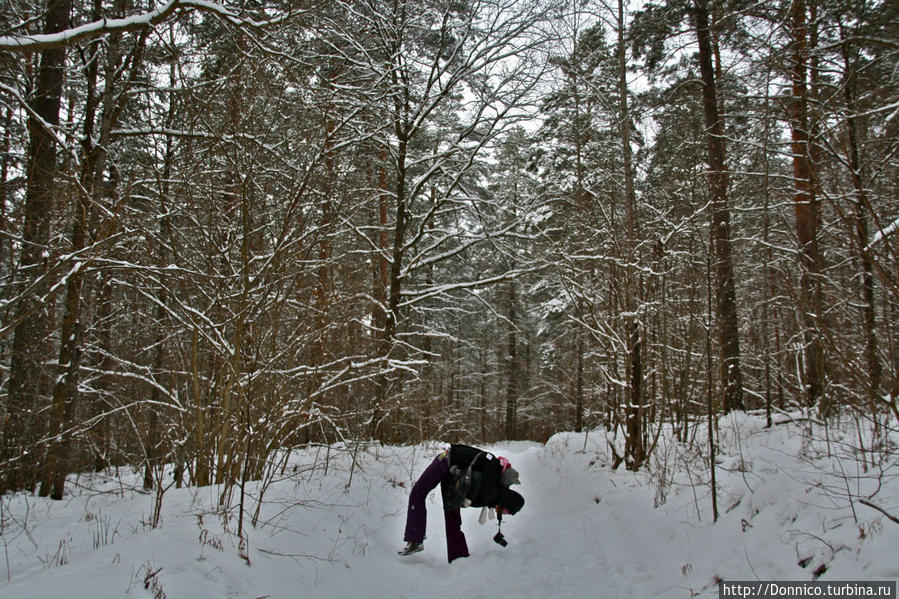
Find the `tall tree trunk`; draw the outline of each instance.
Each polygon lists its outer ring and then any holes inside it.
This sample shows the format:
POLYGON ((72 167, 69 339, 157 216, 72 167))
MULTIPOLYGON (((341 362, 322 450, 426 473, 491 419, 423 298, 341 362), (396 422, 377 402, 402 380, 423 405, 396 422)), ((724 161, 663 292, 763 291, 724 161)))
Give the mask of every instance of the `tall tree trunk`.
MULTIPOLYGON (((862 175, 862 163, 859 146, 861 131, 860 117, 856 115, 857 73, 849 53, 848 42, 844 42, 843 50, 846 72, 844 91, 847 112, 846 121, 849 161, 854 192, 856 240, 862 271, 862 324, 865 341, 864 357, 867 370, 867 379, 868 401, 873 417, 876 410, 880 389, 882 370, 877 352, 876 321, 874 298, 875 292, 874 265, 869 249, 869 235, 867 218, 868 210, 868 199, 862 175)), ((879 432, 879 420, 874 417, 875 435, 879 432)))
POLYGON ((717 411, 714 400, 713 360, 711 342, 712 316, 712 267, 713 241, 714 235, 710 235, 707 257, 706 282, 707 298, 707 322, 705 338, 708 386, 706 395, 707 423, 707 433, 709 448, 710 483, 712 493, 713 521, 717 521, 718 516, 717 503, 717 486, 715 460, 716 447, 714 442, 717 419, 717 411))
MULTIPOLYGON (((64 483, 68 467, 68 435, 66 431, 70 424, 77 392, 81 336, 80 319, 83 281, 85 266, 84 258, 77 258, 74 266, 68 277, 61 332, 57 379, 53 391, 50 415, 48 452, 44 465, 44 473, 39 494, 44 497, 49 495, 56 500, 62 499, 64 483)), ((93 167, 88 159, 85 163, 82 181, 82 189, 79 194, 75 211, 71 245, 72 254, 80 252, 85 246, 89 191, 91 187, 86 179, 93 176, 87 171, 93 167)))
MULTIPOLYGON (((27 181, 20 267, 24 277, 23 286, 27 290, 17 309, 7 395, 8 401, 1 460, 11 460, 0 479, 0 491, 34 488, 38 476, 37 451, 30 446, 37 441, 45 428, 39 415, 41 403, 49 384, 49 378, 42 365, 49 355, 46 338, 52 316, 48 311, 51 305, 46 296, 49 286, 44 278, 49 258, 50 223, 56 189, 56 151, 53 133, 45 128, 58 126, 65 71, 65 47, 42 50, 34 98, 30 105, 34 113, 28 119, 29 142, 26 172, 27 181)), ((71 10, 71 0, 48 0, 44 34, 58 33, 68 27, 71 10)))
POLYGON ((626 230, 625 285, 626 337, 628 341, 628 370, 630 374, 626 410, 626 443, 625 452, 626 466, 633 470, 639 469, 645 459, 642 420, 642 379, 643 369, 641 347, 640 324, 636 316, 637 296, 637 282, 634 267, 636 260, 636 200, 630 132, 631 124, 628 102, 624 0, 618 0, 618 36, 617 40, 619 125, 625 185, 626 230))
MULTIPOLYGON (((155 347, 152 370, 152 376, 157 378, 157 384, 153 385, 150 395, 148 438, 146 444, 146 450, 143 487, 147 490, 152 489, 154 482, 154 469, 159 458, 160 435, 158 433, 158 412, 165 399, 159 388, 170 378, 167 372, 166 332, 162 325, 166 317, 164 289, 157 289, 161 296, 155 310, 156 329, 154 335, 153 346, 155 347)), ((156 250, 156 263, 162 270, 171 262, 166 248, 173 247, 169 211, 166 200, 169 196, 169 181, 171 152, 168 146, 163 171, 164 175, 161 192, 161 216, 159 220, 159 240, 156 250)), ((156 481, 161 486, 164 481, 156 481)))
MULTIPOLYGON (((390 285, 390 261, 387 257, 392 254, 389 243, 388 201, 390 194, 388 186, 388 171, 387 152, 385 148, 381 154, 378 176, 378 196, 376 220, 377 230, 376 241, 378 250, 372 257, 372 320, 373 336, 376 340, 375 352, 386 355, 389 346, 387 340, 388 289, 390 285)), ((387 386, 386 376, 380 374, 375 381, 375 392, 372 421, 374 425, 371 433, 378 439, 381 406, 386 402, 387 386)))
POLYGON ((389 412, 388 397, 392 391, 399 398, 400 390, 392 389, 391 374, 389 370, 389 359, 395 348, 395 339, 400 317, 399 311, 402 283, 401 275, 404 255, 408 204, 408 176, 407 153, 413 128, 409 121, 411 97, 400 58, 403 54, 407 4, 403 2, 394 2, 391 11, 391 17, 396 28, 394 38, 389 41, 391 56, 397 60, 390 72, 390 80, 393 87, 392 102, 392 124, 397 143, 394 168, 396 179, 394 183, 396 208, 391 255, 385 324, 378 351, 382 360, 381 371, 376 381, 375 407, 373 417, 374 433, 376 438, 383 438, 382 421, 389 412))
POLYGON ((716 302, 720 358, 720 377, 724 394, 724 411, 743 410, 743 388, 740 358, 739 329, 730 238, 729 210, 727 204, 728 175, 724 142, 724 126, 719 114, 719 110, 707 5, 707 0, 694 0, 694 13, 696 24, 701 76, 703 83, 703 101, 709 171, 708 176, 712 211, 711 226, 714 243, 716 284, 716 302))
MULTIPOLYGON (((331 238, 333 231, 335 216, 333 197, 335 184, 338 178, 336 170, 336 156, 333 147, 333 137, 336 127, 334 116, 335 108, 330 96, 324 107, 324 128, 325 138, 323 150, 324 175, 322 179, 321 198, 319 204, 321 216, 321 225, 319 238, 316 298, 316 328, 312 345, 311 363, 318 373, 312 377, 311 393, 317 390, 324 378, 318 368, 328 362, 330 354, 335 351, 331 346, 332 339, 329 333, 330 321, 329 317, 330 307, 333 300, 332 247, 331 238)), ((338 78, 338 67, 329 64, 326 90, 329 95, 333 93, 338 78)))
POLYGON ((641 404, 643 375, 642 368, 640 325, 634 319, 630 324, 628 335, 630 348, 629 361, 629 371, 630 379, 628 403, 626 410, 626 442, 625 453, 626 467, 631 470, 638 470, 645 458, 644 451, 643 428, 641 404))
POLYGON ((376 384, 377 390, 374 422, 376 438, 380 438, 383 433, 381 422, 389 411, 388 400, 391 385, 390 375, 387 371, 389 358, 394 349, 395 337, 399 320, 399 306, 402 282, 401 278, 407 213, 406 155, 408 142, 406 127, 398 122, 396 129, 398 144, 396 160, 396 180, 395 184, 396 210, 387 295, 387 306, 384 329, 381 340, 380 356, 385 362, 381 365, 382 373, 378 376, 376 384))
POLYGON ((515 280, 508 282, 508 299, 509 303, 507 317, 508 330, 507 335, 506 372, 505 429, 506 439, 512 440, 517 438, 518 429, 517 424, 518 374, 517 339, 516 290, 515 280))
POLYGON ((487 395, 486 382, 488 379, 488 362, 487 353, 482 346, 478 351, 480 376, 478 377, 479 399, 479 410, 478 408, 479 417, 478 421, 481 441, 486 443, 487 437, 486 429, 487 417, 487 395))
POLYGON ((388 201, 389 195, 387 165, 387 154, 386 149, 381 152, 378 174, 378 196, 376 222, 377 230, 376 240, 378 252, 373 256, 372 263, 373 288, 372 323, 373 329, 383 334, 386 324, 387 289, 389 278, 387 253, 389 252, 388 227, 388 201))
POLYGON ((207 419, 207 401, 200 384, 199 357, 199 329, 194 327, 191 345, 191 389, 194 399, 195 413, 194 434, 196 446, 196 458, 194 476, 196 486, 205 486, 211 484, 212 480, 211 473, 212 449, 209 445, 209 439, 207 419))
POLYGON ((794 214, 800 261, 800 291, 799 304, 804 330, 804 385, 808 406, 817 406, 822 415, 828 415, 829 409, 824 399, 824 364, 823 345, 817 329, 817 320, 822 313, 820 285, 821 261, 818 244, 819 207, 815 192, 816 178, 811 152, 807 67, 808 63, 808 32, 805 0, 793 0, 790 12, 790 32, 792 39, 790 76, 792 87, 792 96, 790 120, 792 141, 791 145, 794 177, 794 214))
POLYGON ((766 75, 764 123, 763 139, 760 158, 763 162, 763 182, 764 194, 763 217, 763 243, 765 256, 764 277, 761 321, 765 403, 766 417, 766 427, 773 427, 773 401, 771 383, 771 352, 769 336, 770 318, 769 304, 774 293, 772 286, 772 270, 773 254, 770 243, 770 183, 769 154, 768 147, 770 132, 770 117, 769 113, 770 97, 770 68, 766 75))
POLYGON ((114 397, 114 362, 112 355, 112 326, 110 322, 112 311, 112 283, 106 273, 101 273, 97 284, 96 315, 96 326, 95 331, 97 346, 101 349, 103 356, 100 361, 100 369, 103 374, 99 376, 96 385, 97 391, 90 413, 98 416, 98 421, 92 431, 94 442, 94 471, 100 472, 112 463, 111 449, 113 445, 112 432, 115 428, 111 421, 115 418, 105 410, 110 402, 109 398, 114 397))
POLYGON ((575 389, 575 423, 574 421, 575 432, 582 432, 584 425, 584 357, 585 347, 583 326, 578 322, 576 334, 577 336, 577 345, 576 349, 577 357, 575 389))
MULTIPOLYGON (((67 279, 63 318, 61 324, 60 347, 56 380, 53 391, 50 414, 48 450, 39 494, 57 500, 62 499, 68 466, 68 437, 66 430, 70 425, 77 393, 81 334, 80 316, 86 256, 77 257, 67 279)), ((95 146, 95 123, 97 110, 100 101, 97 93, 100 43, 96 42, 90 45, 90 56, 85 71, 86 90, 81 170, 79 178, 80 188, 77 193, 73 218, 70 253, 77 255, 86 247, 89 204, 94 191, 98 165, 102 164, 102 146, 95 146)), ((99 3, 95 3, 93 18, 97 21, 100 17, 99 3)), ((116 52, 118 45, 116 35, 110 46, 110 52, 116 52)))
POLYGON ((7 218, 7 205, 11 197, 11 182, 9 178, 11 162, 10 157, 10 152, 12 145, 12 122, 13 112, 12 107, 7 107, 4 118, 2 147, 0 147, 0 236, 0 269, 5 270, 8 255, 11 253, 6 235, 8 227, 7 218))
MULTIPOLYGON (((584 181, 584 134, 582 122, 590 118, 583 119, 581 112, 581 101, 579 77, 581 66, 575 63, 571 70, 573 97, 575 112, 573 127, 575 150, 576 179, 573 202, 575 210, 589 213, 590 208, 588 204, 590 198, 585 190, 584 181)), ((575 349, 576 355, 576 372, 574 384, 575 430, 580 432, 583 422, 583 354, 584 348, 583 333, 581 321, 583 317, 583 299, 579 297, 575 322, 577 341, 575 349)), ((578 56, 578 31, 576 27, 574 34, 575 41, 574 56, 578 56)))

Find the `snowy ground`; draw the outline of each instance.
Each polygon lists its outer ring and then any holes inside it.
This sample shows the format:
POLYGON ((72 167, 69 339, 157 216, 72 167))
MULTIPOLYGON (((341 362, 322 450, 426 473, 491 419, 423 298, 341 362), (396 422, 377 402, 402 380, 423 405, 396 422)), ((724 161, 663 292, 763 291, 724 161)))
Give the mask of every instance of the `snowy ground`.
POLYGON ((472 556, 447 565, 439 492, 431 493, 425 552, 399 559, 408 488, 441 446, 369 448, 358 454, 350 486, 350 452, 332 454, 325 474, 323 448, 295 455, 285 477, 267 489, 258 526, 250 528, 248 548, 238 545, 236 515, 224 521, 216 511, 216 488, 169 490, 159 528, 148 526, 154 498, 128 487, 139 479, 79 478, 63 502, 21 495, 4 498, 0 598, 238 598, 485 597, 718 597, 717 580, 812 580, 817 572, 822 580, 899 580, 899 526, 871 507, 847 499, 847 491, 867 496, 882 485, 872 502, 894 515, 899 514, 899 469, 893 452, 888 470, 859 471, 856 461, 832 457, 842 451, 837 434, 830 445, 803 443, 798 424, 783 424, 767 432, 760 417, 742 416, 721 419, 722 453, 718 467, 720 519, 713 524, 709 489, 701 458, 663 437, 651 469, 637 474, 608 470, 606 441, 600 433, 556 435, 545 445, 519 442, 492 446, 519 470, 526 504, 522 512, 502 523, 509 547, 493 544, 496 522, 478 525, 479 510, 463 510, 465 530, 472 556))

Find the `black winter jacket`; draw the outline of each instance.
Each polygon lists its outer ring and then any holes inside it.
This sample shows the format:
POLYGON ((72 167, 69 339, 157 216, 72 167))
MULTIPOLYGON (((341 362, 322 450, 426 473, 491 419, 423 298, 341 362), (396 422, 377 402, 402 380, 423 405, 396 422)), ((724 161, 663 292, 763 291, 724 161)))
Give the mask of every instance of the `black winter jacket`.
POLYGON ((449 453, 449 462, 451 467, 455 466, 464 471, 475 460, 472 469, 472 485, 466 497, 471 500, 470 507, 495 507, 499 502, 501 483, 502 467, 496 455, 478 448, 459 444, 452 444, 449 453))

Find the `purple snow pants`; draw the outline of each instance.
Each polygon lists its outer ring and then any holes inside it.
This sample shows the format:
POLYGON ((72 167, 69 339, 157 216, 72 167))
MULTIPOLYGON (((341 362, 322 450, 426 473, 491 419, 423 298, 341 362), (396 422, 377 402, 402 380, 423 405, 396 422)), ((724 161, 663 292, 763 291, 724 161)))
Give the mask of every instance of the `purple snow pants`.
MULTIPOLYGON (((425 536, 427 515, 425 502, 429 493, 449 475, 449 462, 448 453, 444 452, 432 461, 413 486, 409 500, 404 537, 404 541, 419 543, 423 542, 425 536)), ((468 557, 469 553, 465 537, 461 527, 461 519, 460 508, 452 510, 443 510, 444 514, 447 543, 447 555, 449 563, 460 557, 468 557)))

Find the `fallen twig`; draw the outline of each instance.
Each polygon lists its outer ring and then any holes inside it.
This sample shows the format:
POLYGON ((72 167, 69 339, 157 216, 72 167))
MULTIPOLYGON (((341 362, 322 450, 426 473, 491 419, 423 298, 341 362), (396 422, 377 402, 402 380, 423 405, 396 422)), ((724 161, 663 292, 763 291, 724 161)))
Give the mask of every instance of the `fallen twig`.
POLYGON ((880 512, 893 522, 899 525, 899 518, 889 513, 882 508, 876 505, 865 499, 859 499, 859 503, 863 504, 876 510, 880 512))

